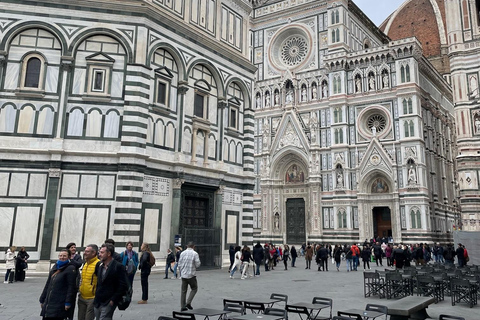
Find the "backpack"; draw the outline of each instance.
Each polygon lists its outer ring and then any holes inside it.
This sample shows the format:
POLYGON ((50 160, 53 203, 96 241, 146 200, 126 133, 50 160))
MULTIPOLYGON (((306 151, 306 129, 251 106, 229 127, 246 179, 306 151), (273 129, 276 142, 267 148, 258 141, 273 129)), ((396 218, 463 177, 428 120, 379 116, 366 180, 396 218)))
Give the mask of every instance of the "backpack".
POLYGON ((126 267, 126 271, 127 275, 131 275, 131 274, 135 273, 136 270, 135 265, 133 259, 132 257, 132 259, 128 259, 128 261, 126 267))
POLYGON ((133 293, 132 287, 129 284, 129 287, 126 293, 122 297, 117 306, 119 310, 126 310, 129 306, 131 302, 133 293))
POLYGON ((149 260, 148 262, 151 267, 155 266, 155 258, 151 252, 149 252, 149 260))

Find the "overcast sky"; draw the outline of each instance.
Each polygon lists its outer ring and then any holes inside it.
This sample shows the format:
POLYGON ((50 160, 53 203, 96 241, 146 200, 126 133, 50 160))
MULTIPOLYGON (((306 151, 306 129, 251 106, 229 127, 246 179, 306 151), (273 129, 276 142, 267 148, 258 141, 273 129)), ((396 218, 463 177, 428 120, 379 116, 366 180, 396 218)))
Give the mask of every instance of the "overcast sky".
POLYGON ((358 7, 378 26, 406 0, 353 0, 358 7))

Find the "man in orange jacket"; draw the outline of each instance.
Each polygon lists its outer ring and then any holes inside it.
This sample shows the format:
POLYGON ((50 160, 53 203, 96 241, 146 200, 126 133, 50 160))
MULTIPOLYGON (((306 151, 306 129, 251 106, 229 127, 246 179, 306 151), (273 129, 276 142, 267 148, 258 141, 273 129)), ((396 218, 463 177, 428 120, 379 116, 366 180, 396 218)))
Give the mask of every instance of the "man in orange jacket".
POLYGON ((353 266, 353 270, 356 271, 357 271, 357 269, 359 262, 360 251, 357 245, 354 243, 351 247, 352 254, 353 266))

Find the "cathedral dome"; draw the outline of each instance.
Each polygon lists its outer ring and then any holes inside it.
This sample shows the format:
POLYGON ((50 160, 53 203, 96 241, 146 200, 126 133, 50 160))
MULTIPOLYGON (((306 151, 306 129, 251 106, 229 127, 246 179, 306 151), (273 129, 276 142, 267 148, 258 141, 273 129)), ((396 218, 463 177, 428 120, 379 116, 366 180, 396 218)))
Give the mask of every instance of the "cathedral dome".
POLYGON ((380 29, 393 40, 396 40, 415 36, 421 43, 423 48, 423 53, 437 68, 441 72, 447 66, 443 65, 445 59, 437 59, 445 55, 447 43, 446 26, 445 7, 444 0, 407 0, 380 25, 380 29), (441 64, 437 66, 435 60, 441 64))

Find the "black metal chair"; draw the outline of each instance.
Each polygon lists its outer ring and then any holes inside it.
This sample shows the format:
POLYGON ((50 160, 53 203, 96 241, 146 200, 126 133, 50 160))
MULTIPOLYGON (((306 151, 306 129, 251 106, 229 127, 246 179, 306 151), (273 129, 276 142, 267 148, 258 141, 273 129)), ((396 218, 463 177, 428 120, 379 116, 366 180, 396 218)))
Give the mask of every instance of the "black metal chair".
POLYGON ((442 281, 437 281, 430 275, 417 275, 417 296, 431 296, 435 298, 435 303, 444 300, 443 283, 442 281))
POLYGON ((224 319, 232 319, 237 316, 240 316, 245 314, 245 309, 243 305, 241 303, 240 305, 236 303, 225 303, 224 301, 224 306, 223 310, 226 311, 230 311, 230 313, 224 315, 223 318, 224 319))
POLYGON ((442 314, 439 316, 439 320, 465 320, 465 318, 456 316, 446 315, 442 314))
POLYGON ((402 298, 408 296, 410 291, 407 285, 400 274, 396 272, 387 272, 385 275, 385 290, 387 299, 398 298, 402 298))
POLYGON ((365 272, 363 273, 364 279, 364 297, 377 296, 381 298, 383 297, 384 285, 384 280, 381 278, 379 273, 373 272, 365 272))
POLYGON ((350 317, 340 316, 335 316, 331 319, 334 320, 351 320, 351 319, 350 317))
POLYGON ((164 316, 159 316, 157 320, 176 320, 175 318, 164 316))
POLYGON ((195 315, 190 313, 186 313, 174 311, 172 313, 173 318, 179 320, 196 320, 195 317, 195 315))
POLYGON ((465 302, 469 305, 470 308, 477 304, 478 294, 478 286, 465 279, 452 279, 451 284, 451 297, 452 305, 453 307, 456 303, 465 302))
POLYGON ((324 314, 322 314, 322 310, 314 317, 312 317, 312 319, 317 320, 325 320, 330 319, 332 318, 333 300, 329 298, 318 297, 314 297, 312 301, 312 305, 313 304, 327 305, 329 307, 324 309, 326 310, 327 310, 328 314, 328 316, 324 314))
POLYGON ((388 311, 388 307, 386 306, 374 304, 367 304, 365 310, 368 311, 373 311, 377 312, 382 313, 385 315, 385 320, 387 320, 388 311))
POLYGON ((244 304, 242 300, 225 299, 223 299, 223 303, 224 307, 227 303, 230 304, 234 304, 238 305, 243 306, 244 304))
POLYGON ((265 309, 265 307, 263 303, 254 302, 250 302, 244 301, 244 307, 246 310, 250 310, 253 313, 258 313, 256 314, 264 313, 265 309))
POLYGON ((362 316, 359 314, 346 312, 344 311, 338 311, 337 314, 339 316, 346 317, 348 319, 363 320, 362 316))
POLYGON ((308 309, 307 307, 299 306, 295 306, 286 304, 285 311, 286 309, 287 313, 295 313, 303 320, 305 316, 305 320, 311 320, 311 313, 308 309))
POLYGON ((268 307, 267 309, 266 307, 264 314, 267 315, 271 315, 281 317, 286 320, 288 319, 288 314, 286 310, 285 309, 275 308, 268 307))
POLYGON ((288 302, 288 296, 284 294, 271 293, 270 299, 275 299, 279 300, 278 302, 274 302, 272 305, 272 306, 278 304, 278 303, 283 302, 284 304, 284 306, 286 306, 288 302))

